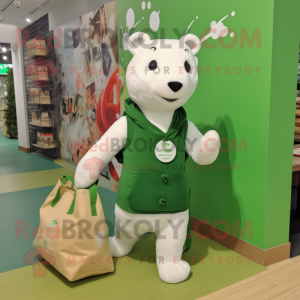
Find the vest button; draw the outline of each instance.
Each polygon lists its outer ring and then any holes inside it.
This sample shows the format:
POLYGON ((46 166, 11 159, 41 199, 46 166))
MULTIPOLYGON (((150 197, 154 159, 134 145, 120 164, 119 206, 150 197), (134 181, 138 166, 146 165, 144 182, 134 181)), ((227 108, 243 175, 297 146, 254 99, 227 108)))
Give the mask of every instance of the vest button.
POLYGON ((166 199, 162 198, 159 200, 159 204, 161 205, 165 205, 166 199))
POLYGON ((167 184, 168 182, 167 177, 168 179, 168 175, 166 174, 161 174, 161 178, 164 183, 167 184))

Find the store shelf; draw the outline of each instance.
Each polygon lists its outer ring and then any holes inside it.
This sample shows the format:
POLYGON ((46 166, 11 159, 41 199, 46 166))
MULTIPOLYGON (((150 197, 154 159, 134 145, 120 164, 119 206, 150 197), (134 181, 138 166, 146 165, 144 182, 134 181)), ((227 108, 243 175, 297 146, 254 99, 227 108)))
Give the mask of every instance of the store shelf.
POLYGON ((56 147, 48 148, 41 147, 36 144, 30 144, 33 146, 41 149, 48 150, 56 149, 56 147))
POLYGON ((27 102, 28 104, 32 104, 45 105, 50 105, 53 103, 43 103, 31 102, 27 102))
POLYGON ((35 59, 39 57, 44 57, 44 59, 47 55, 46 54, 44 55, 36 54, 38 55, 29 56, 25 56, 25 60, 35 59))
POLYGON ((300 135, 294 135, 294 141, 296 142, 300 142, 300 135))
POLYGON ((26 82, 32 83, 35 82, 49 82, 50 80, 49 79, 45 80, 36 80, 26 79, 26 82))
POLYGON ((42 127, 51 128, 52 126, 53 125, 47 126, 43 126, 35 124, 31 122, 29 122, 30 125, 38 127, 42 127))

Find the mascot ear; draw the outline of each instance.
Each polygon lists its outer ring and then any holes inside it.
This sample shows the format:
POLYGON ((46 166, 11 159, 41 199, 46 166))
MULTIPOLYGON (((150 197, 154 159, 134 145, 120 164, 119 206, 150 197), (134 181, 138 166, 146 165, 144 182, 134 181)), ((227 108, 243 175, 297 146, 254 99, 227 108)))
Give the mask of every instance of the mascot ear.
POLYGON ((149 48, 149 43, 151 39, 150 39, 149 35, 143 32, 137 32, 133 34, 129 37, 129 38, 127 46, 132 55, 135 55, 138 50, 140 47, 149 48))
POLYGON ((182 48, 183 44, 183 43, 187 45, 190 48, 193 55, 196 55, 199 51, 201 47, 201 43, 198 37, 193 34, 186 34, 188 35, 184 35, 180 40, 180 45, 182 48))

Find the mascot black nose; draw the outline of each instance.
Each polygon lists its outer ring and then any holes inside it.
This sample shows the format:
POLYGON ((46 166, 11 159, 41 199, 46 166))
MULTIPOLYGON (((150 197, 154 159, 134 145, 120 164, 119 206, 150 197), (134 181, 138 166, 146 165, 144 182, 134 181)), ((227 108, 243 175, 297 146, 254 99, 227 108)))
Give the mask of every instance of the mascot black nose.
POLYGON ((183 85, 179 82, 169 82, 168 85, 173 92, 175 92, 179 91, 182 87, 183 85))

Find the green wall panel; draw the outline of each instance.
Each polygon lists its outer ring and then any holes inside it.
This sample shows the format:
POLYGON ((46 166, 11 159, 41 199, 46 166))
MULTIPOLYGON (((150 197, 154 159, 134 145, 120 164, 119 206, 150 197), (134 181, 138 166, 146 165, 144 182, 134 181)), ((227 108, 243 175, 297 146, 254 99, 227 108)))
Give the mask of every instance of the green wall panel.
MULTIPOLYGON (((238 0, 224 1, 218 0, 211 2, 202 0, 194 1, 151 1, 151 8, 142 9, 142 1, 118 1, 118 18, 119 26, 126 34, 126 14, 129 8, 133 9, 136 23, 141 20, 130 32, 144 31, 154 38, 179 38, 194 19, 189 32, 202 37, 213 21, 218 21, 228 15, 223 24, 236 34, 232 38, 229 33, 224 39, 215 40, 211 38, 202 44, 201 50, 197 55, 199 62, 199 84, 194 94, 185 106, 189 120, 194 122, 202 133, 212 129, 217 130, 222 140, 220 156, 212 165, 204 168, 195 164, 190 158, 187 162, 187 169, 191 190, 191 215, 199 219, 207 220, 211 224, 238 236, 245 241, 264 249, 288 242, 288 234, 291 170, 292 158, 291 154, 297 73, 297 58, 300 28, 298 21, 299 4, 293 0, 276 3, 274 13, 274 0, 236 1, 238 0), (160 25, 157 32, 152 32, 149 28, 149 17, 153 11, 159 11, 160 25), (286 155, 281 164, 277 164, 282 155, 286 155), (285 136, 282 141, 276 131, 285 136), (244 232, 239 233, 239 223, 244 232), (280 218, 282 225, 282 229, 278 224, 280 218), (284 110, 284 118, 279 118, 284 110), (284 84, 279 83, 283 79, 284 84)), ((119 51, 121 68, 128 65, 132 55, 122 47, 122 33, 119 37, 119 51)), ((121 93, 121 102, 128 97, 126 86, 121 93)), ((123 69, 120 74, 125 78, 123 69)))
POLYGON ((272 74, 270 108, 268 162, 267 195, 266 202, 265 239, 264 248, 267 249, 288 242, 291 195, 292 163, 292 152, 293 146, 295 118, 295 98, 299 53, 300 31, 300 1, 294 0, 286 1, 275 1, 274 12, 273 46, 272 59, 272 74))

